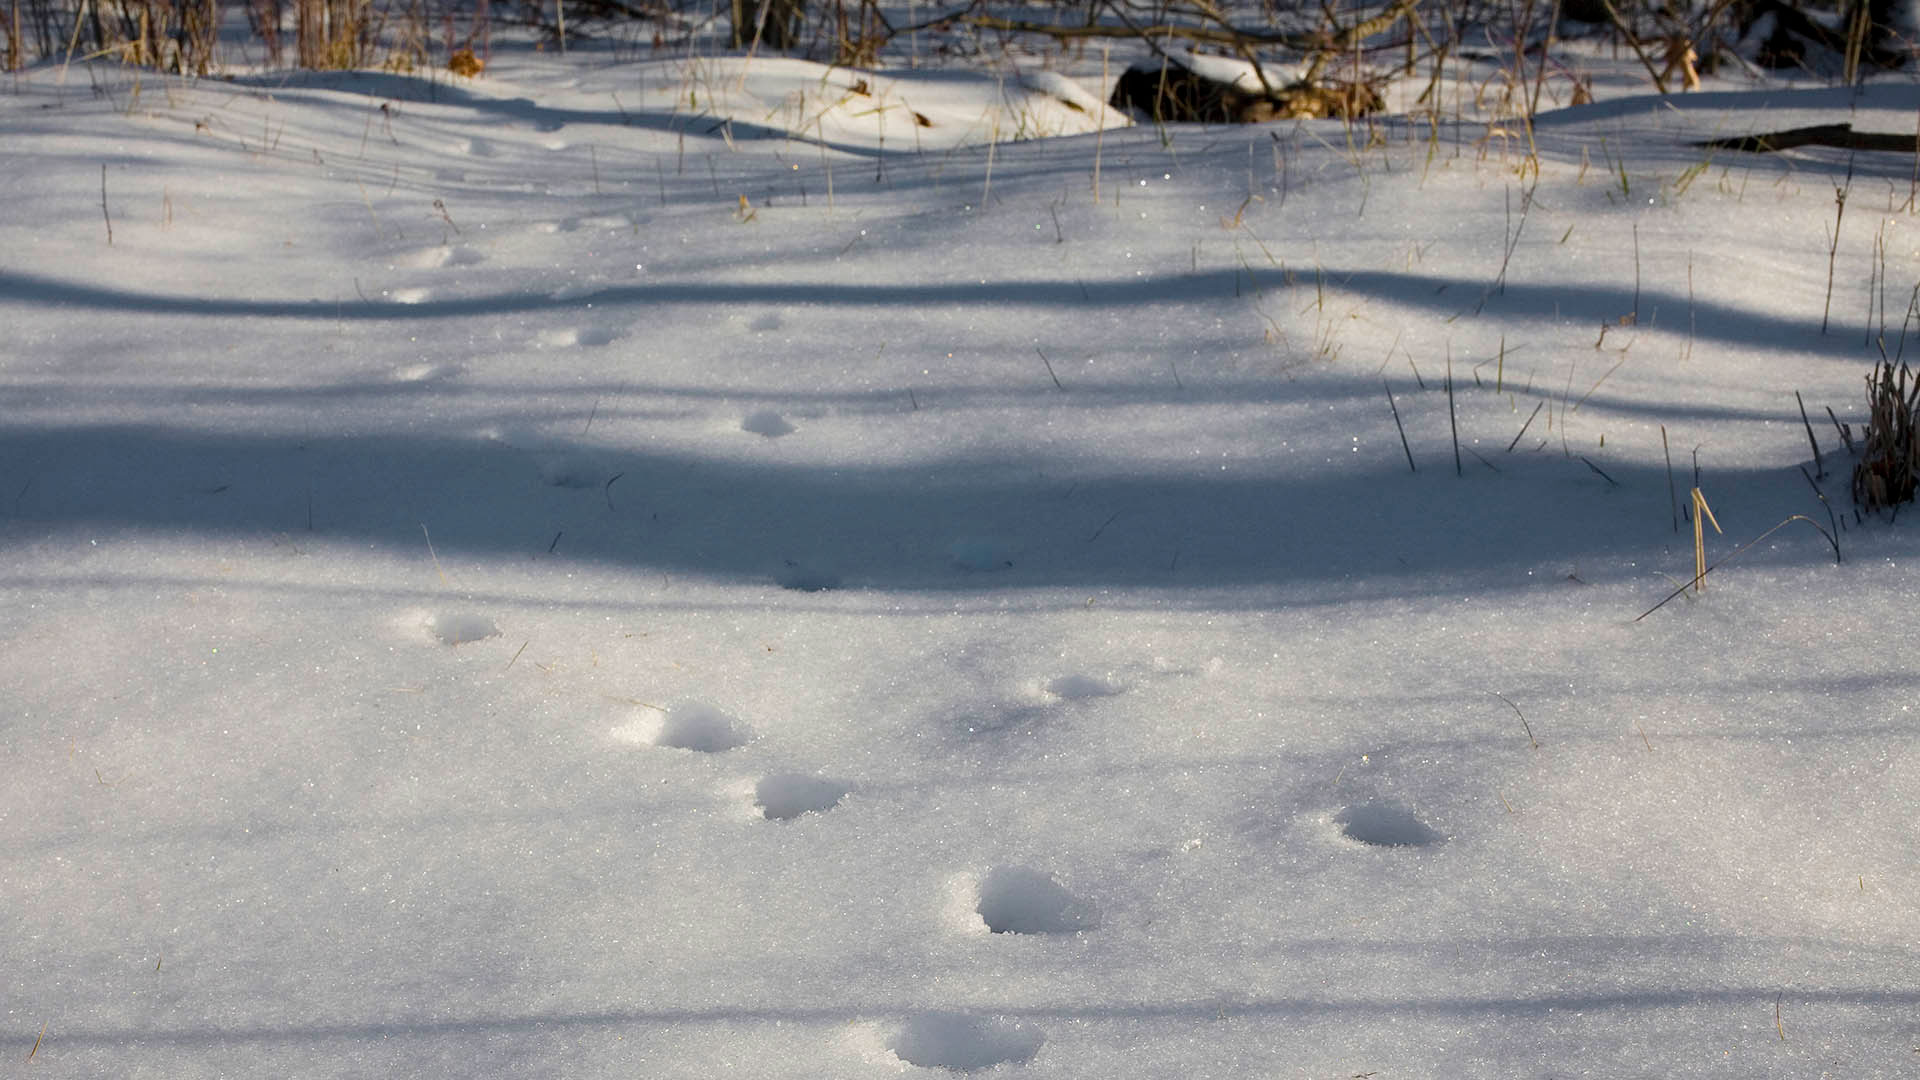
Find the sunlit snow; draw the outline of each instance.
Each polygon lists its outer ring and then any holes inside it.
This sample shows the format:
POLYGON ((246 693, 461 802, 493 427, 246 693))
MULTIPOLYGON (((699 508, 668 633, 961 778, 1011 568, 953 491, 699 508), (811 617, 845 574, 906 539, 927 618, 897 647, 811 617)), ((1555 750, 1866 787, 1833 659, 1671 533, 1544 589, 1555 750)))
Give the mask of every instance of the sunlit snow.
POLYGON ((1495 67, 1468 63, 1440 88, 1441 120, 1130 127, 1106 108, 1097 51, 1059 69, 846 71, 795 60, 538 53, 502 38, 485 77, 272 71, 188 81, 99 62, 34 66, 0 88, 0 767, 0 1050, 20 1076, 874 1077, 968 1071, 1014 1077, 1893 1077, 1920 1073, 1920 725, 1912 516, 1855 518, 1838 424, 1864 426, 1864 373, 1907 347, 1920 247, 1911 155, 1706 151, 1697 141, 1817 122, 1911 133, 1920 95, 1902 74, 1852 90, 1729 81, 1660 99, 1632 59, 1589 58, 1600 104, 1569 109, 1557 80, 1531 133, 1473 110, 1495 67), (1641 621, 1694 573, 1691 489, 1710 502, 1709 561, 1804 514, 1641 621))

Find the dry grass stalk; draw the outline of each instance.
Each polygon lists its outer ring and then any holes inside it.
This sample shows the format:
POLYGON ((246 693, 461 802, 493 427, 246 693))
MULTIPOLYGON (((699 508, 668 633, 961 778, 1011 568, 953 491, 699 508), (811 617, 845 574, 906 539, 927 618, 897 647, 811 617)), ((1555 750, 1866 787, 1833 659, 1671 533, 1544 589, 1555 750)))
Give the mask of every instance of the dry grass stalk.
POLYGON ((1704 591, 1704 578, 1708 569, 1704 549, 1704 534, 1703 521, 1712 523, 1716 533, 1722 532, 1713 516, 1704 494, 1697 485, 1692 490, 1694 537, 1694 550, 1696 558, 1696 573, 1692 583, 1695 592, 1704 591))
POLYGON ((1914 499, 1920 479, 1920 440, 1916 440, 1916 426, 1920 426, 1920 379, 1914 378, 1908 365, 1902 362, 1897 369, 1891 361, 1885 361, 1867 378, 1869 419, 1861 441, 1861 458, 1853 470, 1852 491, 1855 503, 1868 512, 1896 506, 1914 499))

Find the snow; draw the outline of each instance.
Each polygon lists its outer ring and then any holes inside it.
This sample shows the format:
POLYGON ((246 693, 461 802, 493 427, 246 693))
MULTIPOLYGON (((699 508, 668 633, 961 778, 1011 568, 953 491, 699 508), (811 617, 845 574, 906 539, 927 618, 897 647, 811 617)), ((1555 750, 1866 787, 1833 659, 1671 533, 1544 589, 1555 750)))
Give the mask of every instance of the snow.
POLYGON ((1135 128, 1100 106, 1099 58, 1062 73, 847 72, 780 58, 651 60, 501 47, 484 79, 272 72, 188 82, 101 65, 28 69, 0 95, 0 394, 0 764, 0 1050, 41 1076, 903 1076, 957 1069, 997 1076, 1907 1076, 1920 1062, 1920 786, 1911 527, 1844 507, 1849 458, 1824 410, 1859 429, 1877 336, 1898 352, 1920 256, 1908 158, 1813 149, 1750 158, 1695 141, 1821 122, 1910 131, 1920 94, 1894 76, 1861 91, 1729 83, 1661 100, 1628 63, 1586 58, 1602 102, 1540 115, 1532 201, 1523 128, 1470 112, 1484 65, 1443 90, 1444 122, 1135 128), (1800 513, 1841 542, 1796 521, 1638 621, 1693 572, 1691 525, 1677 518, 1696 477, 1725 535, 1707 532, 1712 560, 1800 513), (1821 444, 1831 520, 1800 470, 1816 471, 1795 391, 1821 444))

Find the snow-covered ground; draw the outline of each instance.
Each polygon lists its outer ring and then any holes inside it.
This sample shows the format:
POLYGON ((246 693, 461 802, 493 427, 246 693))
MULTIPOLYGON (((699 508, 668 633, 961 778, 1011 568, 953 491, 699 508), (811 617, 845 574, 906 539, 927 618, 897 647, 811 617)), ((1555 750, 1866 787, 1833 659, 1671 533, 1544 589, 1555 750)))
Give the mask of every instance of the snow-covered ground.
POLYGON ((1098 58, 1063 76, 831 71, 790 60, 564 58, 502 48, 484 79, 278 72, 187 82, 105 66, 29 69, 0 100, 0 1054, 31 1076, 867 1077, 975 1067, 1017 1077, 1908 1076, 1920 1073, 1920 590, 1912 528, 1847 509, 1848 456, 1825 409, 1859 430, 1872 363, 1906 347, 1920 255, 1912 157, 1813 150, 1749 157, 1693 141, 1825 121, 1912 132, 1920 90, 1893 77, 1863 93, 1725 83, 1663 101, 1617 65, 1596 105, 1541 114, 1533 198, 1523 126, 1474 117, 1491 67, 1448 83, 1444 122, 1103 129, 1098 58), (1694 571, 1688 489, 1711 502, 1710 560, 1800 513, 1829 528, 1795 391, 1814 420, 1844 559, 1797 521, 1639 622, 1694 571))

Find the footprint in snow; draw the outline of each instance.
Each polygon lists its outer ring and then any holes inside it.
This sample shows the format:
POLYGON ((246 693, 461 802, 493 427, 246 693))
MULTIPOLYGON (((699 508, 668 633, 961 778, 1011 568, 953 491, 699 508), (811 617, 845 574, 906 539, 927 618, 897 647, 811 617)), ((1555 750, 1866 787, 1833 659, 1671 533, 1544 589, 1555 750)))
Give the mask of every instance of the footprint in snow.
POLYGON ((491 617, 479 613, 463 612, 442 612, 428 617, 427 626, 434 639, 447 646, 457 646, 497 636, 501 632, 491 617))
POLYGON ((459 365, 422 363, 402 366, 393 370, 390 376, 391 381, 405 383, 425 383, 459 376, 463 370, 459 365))
POLYGON ((1354 805, 1343 808, 1332 816, 1332 822, 1344 839, 1375 847, 1422 847, 1439 843, 1444 837, 1408 809, 1395 803, 1381 801, 1354 805))
POLYGON ((1092 906, 1063 887, 1048 873, 1027 867, 1009 866, 994 869, 979 880, 976 911, 990 932, 997 934, 1069 934, 1094 928, 1097 923, 1092 906))
POLYGON ((823 813, 836 807, 851 790, 847 785, 828 779, 799 773, 769 774, 757 783, 754 790, 754 804, 768 821, 789 821, 808 813, 823 813))
POLYGON ((771 410, 759 410, 749 414, 742 419, 740 426, 743 431, 761 435, 770 439, 777 438, 793 433, 797 429, 780 414, 771 410))
POLYGON ((928 1013, 910 1019, 889 1039, 888 1048, 901 1061, 916 1066, 963 1071, 986 1069, 1003 1064, 1020 1064, 1033 1060, 1045 1043, 1045 1035, 1033 1026, 987 1017, 955 1013, 928 1013))
POLYGON ((1058 677, 1045 683, 1043 689, 1050 696, 1063 700, 1079 700, 1117 695, 1123 692, 1123 687, 1104 679, 1088 675, 1071 674, 1058 677))
POLYGON ((594 215, 570 219, 561 225, 566 231, 589 230, 622 231, 632 229, 636 223, 634 219, 624 215, 594 215))
POLYGON ((393 256, 389 264, 389 269, 435 269, 450 266, 467 266, 476 265, 486 260, 485 254, 468 247, 441 245, 399 253, 393 256))
POLYGON ((540 342, 543 346, 552 348, 581 347, 598 347, 608 345, 619 338, 618 331, 605 327, 585 327, 581 328, 563 328, 541 332, 540 342))
POLYGON ((752 739, 751 729, 741 721, 716 707, 701 702, 682 702, 662 712, 650 709, 633 720, 612 730, 611 735, 622 742, 707 753, 724 752, 744 745, 752 739))
POLYGON ((434 269, 445 265, 452 249, 446 246, 436 246, 399 253, 393 256, 388 263, 389 269, 434 269))

